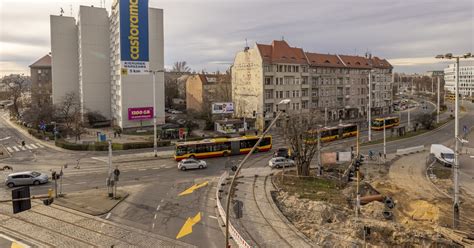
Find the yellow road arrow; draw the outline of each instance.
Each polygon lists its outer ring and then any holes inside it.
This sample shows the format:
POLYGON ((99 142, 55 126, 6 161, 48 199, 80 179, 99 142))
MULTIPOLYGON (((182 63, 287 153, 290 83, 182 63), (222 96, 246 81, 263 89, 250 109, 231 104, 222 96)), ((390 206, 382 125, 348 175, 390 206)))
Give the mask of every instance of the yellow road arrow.
POLYGON ((205 182, 200 184, 196 184, 192 186, 186 190, 180 193, 179 196, 190 194, 194 192, 195 190, 208 185, 208 181, 205 182))
POLYGON ((188 235, 192 233, 192 227, 201 220, 201 214, 200 211, 197 215, 192 218, 188 218, 176 237, 176 239, 178 239, 184 236, 188 235))

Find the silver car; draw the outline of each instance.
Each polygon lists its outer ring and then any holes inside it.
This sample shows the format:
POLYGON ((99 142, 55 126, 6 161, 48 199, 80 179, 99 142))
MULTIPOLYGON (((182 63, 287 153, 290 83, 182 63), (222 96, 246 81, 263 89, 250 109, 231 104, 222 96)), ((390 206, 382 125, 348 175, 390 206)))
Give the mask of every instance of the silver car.
POLYGON ((14 173, 10 174, 6 177, 5 184, 6 185, 10 188, 17 186, 26 185, 37 185, 45 183, 47 183, 49 179, 48 175, 34 171, 25 171, 27 172, 22 172, 14 173))
POLYGON ((185 160, 181 160, 178 164, 178 169, 184 171, 188 169, 200 169, 207 168, 207 166, 206 162, 202 160, 192 159, 183 159, 185 160))
POLYGON ((295 166, 295 162, 291 159, 290 159, 283 157, 277 157, 270 159, 270 160, 268 164, 271 168, 279 168, 295 166))

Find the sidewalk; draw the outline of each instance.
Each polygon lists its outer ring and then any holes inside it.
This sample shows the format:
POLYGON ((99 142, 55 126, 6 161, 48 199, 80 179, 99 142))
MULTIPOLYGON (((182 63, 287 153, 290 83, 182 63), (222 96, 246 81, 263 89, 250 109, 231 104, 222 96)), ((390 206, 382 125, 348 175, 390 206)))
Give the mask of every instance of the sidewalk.
MULTIPOLYGON (((251 168, 242 170, 241 176, 244 178, 239 178, 236 187, 236 191, 234 200, 238 200, 243 203, 242 218, 236 220, 234 211, 231 212, 232 222, 239 233, 251 246, 268 247, 312 247, 311 242, 288 221, 282 214, 274 202, 272 196, 272 191, 276 190, 271 182, 271 178, 272 170, 268 167, 263 168, 251 168)), ((222 202, 225 207, 225 197, 222 202)))
POLYGON ((129 195, 126 191, 118 190, 117 195, 117 199, 112 199, 108 197, 108 193, 106 189, 94 189, 73 193, 65 194, 63 197, 55 198, 53 205, 54 204, 81 212, 95 216, 103 215, 109 212, 129 195))

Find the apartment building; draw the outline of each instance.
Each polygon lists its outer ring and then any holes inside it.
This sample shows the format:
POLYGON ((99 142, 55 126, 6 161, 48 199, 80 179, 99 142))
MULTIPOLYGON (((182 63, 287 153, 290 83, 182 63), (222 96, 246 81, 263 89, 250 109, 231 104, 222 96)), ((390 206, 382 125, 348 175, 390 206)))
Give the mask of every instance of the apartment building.
POLYGON ((256 127, 261 129, 268 124, 272 117, 274 112, 278 111, 278 103, 283 99, 291 99, 290 110, 303 112, 318 111, 330 121, 362 117, 367 115, 369 86, 369 74, 371 75, 372 111, 375 114, 391 113, 392 109, 392 66, 384 59, 369 56, 365 57, 359 56, 337 55, 306 52, 302 48, 290 47, 286 41, 272 41, 272 44, 256 44, 254 48, 247 47, 236 55, 232 69, 232 97, 235 105, 236 115, 240 117, 252 117, 255 110, 257 114, 256 127))
POLYGON ((52 104, 52 86, 51 63, 51 55, 47 54, 39 59, 35 62, 28 67, 30 67, 31 83, 31 100, 33 105, 37 105, 39 107, 48 105, 52 104))
MULTIPOLYGON (((463 96, 470 97, 474 97, 474 61, 461 61, 459 68, 459 93, 463 96)), ((456 64, 450 64, 448 67, 444 69, 445 89, 453 94, 455 93, 456 83, 455 78, 456 80, 456 64)))
POLYGON ((50 15, 51 35, 52 67, 52 100, 54 104, 61 103, 66 94, 73 93, 78 96, 81 104, 82 114, 91 111, 99 112, 114 124, 123 128, 133 128, 153 125, 153 119, 148 116, 137 118, 130 113, 137 109, 153 109, 153 76, 150 70, 155 72, 156 115, 158 124, 164 124, 165 120, 164 107, 164 77, 163 73, 164 63, 163 9, 148 8, 148 0, 137 1, 146 15, 141 12, 139 14, 141 21, 147 20, 147 25, 141 24, 140 39, 144 39, 141 44, 150 44, 146 47, 149 66, 148 71, 143 73, 128 73, 127 69, 123 67, 121 55, 131 51, 122 51, 121 45, 129 41, 121 36, 121 32, 126 29, 126 23, 122 22, 123 27, 121 27, 121 17, 131 10, 135 15, 135 9, 128 7, 130 1, 120 0, 114 0, 109 14, 106 9, 90 6, 80 6, 77 20, 73 17, 50 15), (144 30, 148 31, 146 35, 142 34, 144 30))
POLYGON ((211 105, 214 102, 232 102, 231 84, 231 80, 230 75, 226 74, 197 74, 195 75, 189 76, 186 82, 186 109, 200 112, 206 110, 210 111, 211 105))

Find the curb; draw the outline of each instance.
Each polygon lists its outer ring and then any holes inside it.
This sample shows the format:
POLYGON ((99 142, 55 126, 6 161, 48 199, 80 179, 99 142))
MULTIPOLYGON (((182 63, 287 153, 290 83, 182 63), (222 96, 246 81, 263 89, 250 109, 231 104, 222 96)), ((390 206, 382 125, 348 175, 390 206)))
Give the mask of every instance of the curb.
POLYGON ((452 196, 451 196, 445 192, 443 191, 435 185, 435 184, 428 175, 428 171, 430 167, 432 167, 436 162, 436 158, 430 165, 426 167, 425 174, 426 179, 428 180, 437 191, 448 198, 452 198, 452 196))
POLYGON ((19 127, 14 123, 13 123, 8 119, 6 119, 2 117, 6 122, 9 126, 26 136, 31 139, 47 147, 55 150, 61 152, 69 151, 62 148, 60 148, 54 145, 54 146, 48 143, 33 136, 23 129, 19 127))

